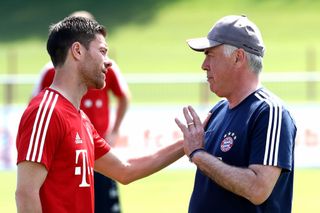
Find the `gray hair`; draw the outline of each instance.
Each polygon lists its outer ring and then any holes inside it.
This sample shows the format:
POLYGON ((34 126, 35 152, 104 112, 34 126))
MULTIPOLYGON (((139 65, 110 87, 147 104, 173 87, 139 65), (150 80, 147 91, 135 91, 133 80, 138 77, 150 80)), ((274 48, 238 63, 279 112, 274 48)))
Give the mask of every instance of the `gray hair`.
MULTIPOLYGON (((254 54, 244 51, 246 56, 248 59, 249 64, 248 64, 251 69, 254 73, 259 74, 262 70, 263 65, 263 61, 261 56, 258 56, 254 54)), ((226 44, 224 44, 224 55, 227 56, 231 56, 232 53, 238 48, 234 46, 226 44)))

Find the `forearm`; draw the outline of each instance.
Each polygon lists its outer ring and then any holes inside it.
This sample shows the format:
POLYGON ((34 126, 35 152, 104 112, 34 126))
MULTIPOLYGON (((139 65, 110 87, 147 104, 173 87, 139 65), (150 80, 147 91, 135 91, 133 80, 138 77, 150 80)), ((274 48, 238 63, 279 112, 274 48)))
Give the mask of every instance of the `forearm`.
POLYGON ((41 203, 39 196, 34 193, 33 194, 27 193, 22 192, 17 190, 16 193, 16 200, 17 212, 20 213, 40 213, 42 212, 42 208, 41 203))
POLYGON ((152 174, 156 172, 169 165, 180 158, 184 155, 183 146, 183 142, 182 140, 161 149, 152 154, 147 155, 140 157, 131 158, 127 160, 123 160, 116 155, 119 155, 111 150, 100 158, 95 161, 95 170, 106 176, 111 178, 123 184, 128 184, 136 180, 143 178, 152 174))
POLYGON ((268 177, 262 177, 263 175, 249 168, 243 168, 231 166, 227 164, 215 157, 205 152, 199 152, 193 157, 193 161, 202 172, 219 185, 228 190, 234 193, 247 199, 254 204, 258 205, 264 202, 269 196, 272 191, 274 185, 267 182, 268 177))
POLYGON ((128 182, 132 182, 133 181, 150 175, 166 167, 174 162, 180 158, 184 155, 183 148, 183 141, 179 141, 175 143, 161 149, 156 152, 157 153, 152 154, 142 157, 129 159, 128 161, 130 169, 129 170, 128 177, 130 177, 130 181, 129 179, 128 182))

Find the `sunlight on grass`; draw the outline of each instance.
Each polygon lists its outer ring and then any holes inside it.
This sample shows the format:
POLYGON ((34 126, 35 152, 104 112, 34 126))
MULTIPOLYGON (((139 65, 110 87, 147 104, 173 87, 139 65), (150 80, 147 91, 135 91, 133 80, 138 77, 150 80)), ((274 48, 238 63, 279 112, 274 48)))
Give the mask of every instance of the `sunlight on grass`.
MULTIPOLYGON (((158 213, 169 212, 182 213, 187 212, 189 198, 191 194, 193 186, 194 174, 194 170, 180 170, 166 169, 158 173, 125 186, 120 185, 120 195, 122 208, 124 213, 143 213, 147 212, 158 213)), ((317 182, 320 178, 320 169, 296 169, 294 187, 294 192, 293 213, 310 212, 320 212, 320 194, 319 196, 320 186, 317 182)), ((16 212, 14 195, 16 180, 16 173, 13 171, 1 171, 0 174, 0 212, 16 212)))

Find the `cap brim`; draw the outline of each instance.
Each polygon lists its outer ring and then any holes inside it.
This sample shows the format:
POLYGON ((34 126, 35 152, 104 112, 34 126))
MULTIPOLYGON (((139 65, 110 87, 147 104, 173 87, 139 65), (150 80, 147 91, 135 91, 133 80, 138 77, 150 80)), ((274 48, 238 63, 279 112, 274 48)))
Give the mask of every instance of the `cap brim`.
POLYGON ((190 48, 196 51, 202 52, 203 51, 208 48, 214 47, 220 45, 222 43, 211 40, 207 39, 209 38, 203 37, 201 38, 188 39, 187 42, 190 48))

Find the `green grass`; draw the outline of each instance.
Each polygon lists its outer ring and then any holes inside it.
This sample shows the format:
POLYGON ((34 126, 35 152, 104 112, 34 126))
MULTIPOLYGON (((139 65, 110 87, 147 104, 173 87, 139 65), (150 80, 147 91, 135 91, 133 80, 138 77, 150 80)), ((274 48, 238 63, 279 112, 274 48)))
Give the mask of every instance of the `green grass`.
MULTIPOLYGON (((193 188, 194 170, 180 170, 166 169, 158 173, 130 184, 126 186, 120 185, 120 195, 122 207, 124 213, 142 213, 147 212, 160 213, 167 212, 182 213, 187 212, 189 198, 193 188)), ((320 178, 320 169, 296 169, 295 177, 294 190, 293 213, 310 212, 320 212, 320 197, 319 193, 320 189, 318 182, 320 178)), ((0 174, 0 212, 8 212, 6 213, 16 212, 15 207, 14 193, 16 182, 16 173, 12 171, 1 171, 0 174)))
POLYGON ((192 193, 194 172, 190 170, 165 170, 151 176, 132 183, 128 185, 124 186, 120 185, 120 195, 122 207, 124 213, 128 212, 132 213, 139 212, 143 213, 144 212, 161 213, 166 212, 170 213, 172 212, 179 213, 179 212, 183 213, 187 212, 188 208, 188 203, 191 192, 192 193))

